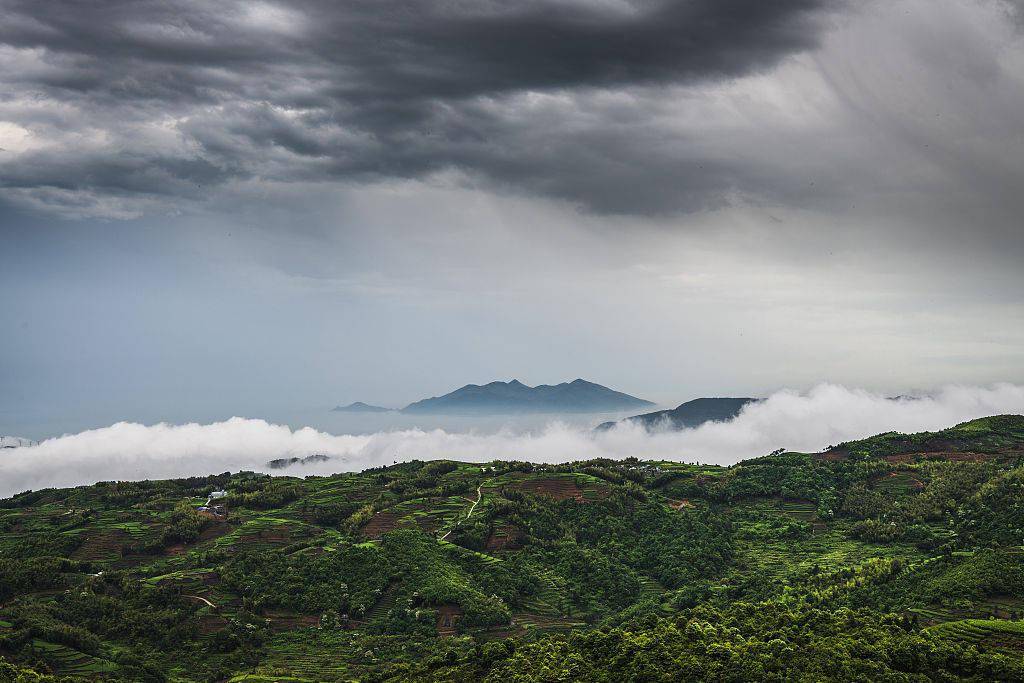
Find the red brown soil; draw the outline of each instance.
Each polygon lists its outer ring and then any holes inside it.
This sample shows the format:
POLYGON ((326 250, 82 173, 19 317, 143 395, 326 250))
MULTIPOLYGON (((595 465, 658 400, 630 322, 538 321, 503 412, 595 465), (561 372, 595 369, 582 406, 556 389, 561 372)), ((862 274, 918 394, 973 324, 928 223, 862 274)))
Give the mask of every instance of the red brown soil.
POLYGON ((526 631, 520 626, 509 628, 510 627, 495 628, 474 632, 474 639, 487 642, 508 638, 518 635, 523 635, 526 631))
POLYGON ((691 508, 696 507, 687 499, 677 500, 673 499, 669 499, 669 507, 674 510, 679 510, 685 508, 691 508))
POLYGON ((71 559, 89 561, 101 560, 121 557, 123 548, 131 539, 131 535, 122 530, 112 530, 85 534, 85 540, 71 555, 71 559))
POLYGON ((124 556, 112 564, 112 568, 119 569, 128 569, 136 567, 149 562, 152 560, 152 556, 144 554, 134 554, 124 556))
POLYGON ((496 527, 488 539, 486 546, 486 550, 490 551, 511 550, 517 550, 522 548, 523 535, 521 531, 512 525, 504 524, 496 527))
POLYGON ((429 534, 431 534, 437 531, 441 526, 441 520, 433 516, 419 516, 415 518, 415 523, 422 532, 429 534))
POLYGON ((212 586, 220 583, 220 577, 216 571, 210 571, 208 572, 204 572, 200 574, 195 574, 192 576, 206 586, 212 586))
MULTIPOLYGON (((915 462, 922 459, 938 459, 951 461, 974 462, 1011 457, 1015 456, 1015 451, 1007 451, 997 454, 992 454, 964 451, 957 451, 937 448, 933 450, 918 451, 882 456, 883 459, 892 464, 905 464, 915 462)), ((814 454, 814 458, 821 461, 829 461, 833 462, 846 460, 850 455, 844 450, 837 449, 835 450, 814 454)))
POLYGON ((888 462, 895 464, 904 464, 914 462, 921 459, 938 459, 957 462, 980 462, 999 457, 992 454, 986 454, 973 452, 943 451, 930 451, 928 452, 921 452, 909 453, 885 456, 884 459, 888 462))
POLYGON ((984 638, 982 642, 986 648, 1001 649, 1007 649, 1019 651, 1024 650, 1024 638, 1010 634, 998 634, 984 638))
POLYGON ((845 460, 848 458, 848 454, 843 451, 834 450, 815 454, 815 459, 823 461, 836 462, 845 460))
POLYGON ((399 518, 398 513, 388 512, 377 512, 362 529, 362 534, 366 537, 372 539, 378 539, 384 534, 395 529, 399 518))
MULTIPOLYGON (((165 555, 176 556, 187 553, 191 547, 204 542, 210 541, 230 533, 232 527, 226 523, 220 522, 206 527, 200 534, 196 541, 191 544, 175 544, 164 549, 163 552, 165 555)), ((272 540, 269 538, 264 538, 263 534, 269 532, 260 532, 260 534, 252 534, 244 536, 241 540, 250 541, 262 541, 267 542, 272 540)), ((284 537, 282 540, 286 542, 288 537, 284 537)))
POLYGON ((199 622, 199 633, 206 635, 211 634, 224 629, 228 626, 229 622, 225 617, 214 614, 207 614, 200 617, 199 622))
POLYGON ((911 473, 904 471, 890 471, 890 472, 874 476, 869 480, 873 486, 884 480, 903 476, 907 477, 907 482, 909 486, 915 490, 920 490, 925 488, 925 484, 919 479, 911 473))
POLYGON ((197 542, 200 543, 216 539, 229 533, 232 529, 231 525, 223 522, 219 522, 206 527, 200 534, 197 542))
POLYGON ((456 635, 456 625, 458 621, 462 616, 463 612, 458 606, 450 605, 445 605, 438 608, 438 616, 436 624, 436 628, 438 636, 445 637, 450 637, 456 635))
POLYGON ((320 624, 320 615, 314 615, 298 614, 282 612, 268 612, 264 614, 270 621, 269 628, 274 631, 284 631, 299 628, 318 627, 320 624))
POLYGON ((533 479, 517 482, 514 486, 520 490, 537 495, 546 495, 560 501, 572 498, 579 502, 585 502, 582 491, 576 486, 575 481, 569 478, 549 478, 547 479, 533 479))
MULTIPOLYGON (((917 477, 912 475, 908 475, 909 483, 911 487, 917 490, 925 489, 925 484, 919 479, 917 477)), ((902 473, 893 471, 895 472, 890 472, 888 476, 890 478, 897 477, 902 473)))
POLYGON ((254 534, 248 534, 241 536, 239 540, 243 542, 254 543, 287 544, 290 540, 290 532, 283 527, 278 529, 267 529, 261 530, 254 534))

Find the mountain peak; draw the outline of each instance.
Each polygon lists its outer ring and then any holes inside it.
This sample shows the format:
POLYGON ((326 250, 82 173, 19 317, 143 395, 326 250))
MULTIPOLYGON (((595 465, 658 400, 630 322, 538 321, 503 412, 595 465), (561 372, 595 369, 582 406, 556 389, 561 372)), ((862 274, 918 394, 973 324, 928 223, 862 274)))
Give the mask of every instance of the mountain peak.
POLYGON ((415 402, 406 407, 402 412, 417 413, 510 414, 523 413, 596 413, 621 411, 652 405, 654 403, 578 378, 572 381, 554 385, 541 385, 530 387, 515 379, 505 382, 497 381, 482 385, 467 385, 448 394, 415 402))
POLYGON ((357 401, 345 406, 338 406, 333 409, 332 412, 390 412, 392 409, 371 405, 361 401, 357 401))

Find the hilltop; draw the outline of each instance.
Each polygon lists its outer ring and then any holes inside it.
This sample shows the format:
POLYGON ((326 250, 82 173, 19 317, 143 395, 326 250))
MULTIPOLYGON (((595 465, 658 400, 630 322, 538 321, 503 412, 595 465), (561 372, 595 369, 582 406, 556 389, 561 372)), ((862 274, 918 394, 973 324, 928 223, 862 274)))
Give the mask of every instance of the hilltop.
POLYGON ((821 453, 780 452, 725 467, 642 460, 591 460, 566 464, 415 462, 323 477, 278 477, 242 472, 164 481, 120 482, 22 493, 0 504, 0 678, 50 681, 49 672, 75 680, 301 682, 326 681, 763 680, 1023 680, 1024 665, 1024 416, 996 416, 921 435, 886 434, 833 447, 821 453))
POLYGON ((388 412, 392 412, 392 409, 368 404, 358 401, 345 406, 337 406, 331 410, 334 412, 374 413, 388 412))
POLYGON ((1021 454, 1020 444, 1024 442, 1024 419, 1017 415, 999 415, 969 421, 937 432, 924 432, 913 434, 890 432, 865 439, 846 442, 830 448, 827 452, 831 457, 844 458, 854 455, 867 456, 898 456, 916 453, 959 460, 1000 453, 1016 455, 1021 454))
MULTIPOLYGON (((673 409, 652 412, 629 417, 618 422, 638 423, 648 429, 665 428, 678 430, 697 427, 709 421, 727 421, 736 417, 745 405, 761 399, 747 398, 717 398, 699 398, 684 403, 673 409)), ((602 430, 609 429, 619 423, 613 421, 600 424, 597 428, 602 430)))
POLYGON ((648 401, 581 379, 554 385, 541 385, 530 387, 514 379, 508 382, 495 381, 484 385, 469 384, 442 396, 424 399, 413 403, 402 410, 408 413, 491 414, 608 412, 633 409, 654 404, 648 401))

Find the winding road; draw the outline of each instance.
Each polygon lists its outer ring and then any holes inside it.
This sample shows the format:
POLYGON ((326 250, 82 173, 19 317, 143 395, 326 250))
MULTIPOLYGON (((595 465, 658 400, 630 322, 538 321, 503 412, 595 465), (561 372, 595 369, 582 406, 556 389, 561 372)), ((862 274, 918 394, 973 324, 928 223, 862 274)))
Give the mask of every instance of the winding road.
POLYGON ((464 521, 469 519, 472 515, 476 507, 482 499, 482 488, 483 482, 477 487, 477 499, 473 501, 470 510, 464 519, 458 520, 454 526, 439 539, 439 541, 443 541, 464 521))
POLYGON ((182 595, 182 597, 187 598, 195 599, 200 601, 204 603, 210 607, 216 609, 216 605, 215 605, 207 599, 203 597, 195 595, 182 595))

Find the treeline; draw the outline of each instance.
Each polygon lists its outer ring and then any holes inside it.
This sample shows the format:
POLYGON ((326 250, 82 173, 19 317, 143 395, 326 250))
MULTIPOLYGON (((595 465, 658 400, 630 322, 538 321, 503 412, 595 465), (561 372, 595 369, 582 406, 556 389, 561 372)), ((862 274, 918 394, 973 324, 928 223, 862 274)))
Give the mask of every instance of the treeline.
POLYGON ((424 681, 475 680, 506 683, 510 681, 666 681, 693 680, 740 681, 799 681, 1024 680, 1024 667, 1019 659, 932 637, 902 617, 861 609, 822 610, 797 602, 775 601, 762 603, 737 603, 726 609, 700 605, 673 618, 660 618, 648 627, 599 629, 527 640, 504 640, 481 644, 455 664, 438 658, 393 667, 382 679, 424 681))

